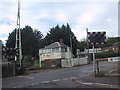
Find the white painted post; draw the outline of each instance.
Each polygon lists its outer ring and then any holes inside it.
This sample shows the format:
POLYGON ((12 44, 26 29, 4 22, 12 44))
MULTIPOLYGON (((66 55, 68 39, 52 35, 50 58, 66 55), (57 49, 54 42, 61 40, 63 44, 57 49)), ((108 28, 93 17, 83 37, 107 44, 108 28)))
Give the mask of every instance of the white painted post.
POLYGON ((94 43, 93 46, 93 72, 96 77, 96 69, 95 58, 95 54, 94 43))
POLYGON ((39 65, 41 69, 41 54, 39 49, 39 65))

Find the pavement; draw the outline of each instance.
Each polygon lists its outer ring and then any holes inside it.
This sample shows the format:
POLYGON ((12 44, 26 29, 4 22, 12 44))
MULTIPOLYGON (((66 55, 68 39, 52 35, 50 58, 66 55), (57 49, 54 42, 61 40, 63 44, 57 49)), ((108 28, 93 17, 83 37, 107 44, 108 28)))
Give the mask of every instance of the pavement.
POLYGON ((114 69, 116 70, 111 70, 110 72, 106 73, 102 76, 96 76, 96 77, 92 74, 88 74, 90 75, 86 76, 86 78, 79 78, 75 80, 78 84, 81 84, 86 86, 90 86, 96 88, 116 88, 120 90, 120 80, 119 82, 120 78, 120 74, 118 73, 119 69, 114 69))

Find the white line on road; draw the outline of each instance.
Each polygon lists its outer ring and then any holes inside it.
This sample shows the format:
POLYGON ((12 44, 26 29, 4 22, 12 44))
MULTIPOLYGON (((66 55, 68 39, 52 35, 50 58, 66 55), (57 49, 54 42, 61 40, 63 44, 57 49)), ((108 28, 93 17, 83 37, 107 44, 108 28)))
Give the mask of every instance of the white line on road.
POLYGON ((64 78, 61 80, 68 80, 68 78, 64 78))
POLYGON ((51 82, 49 81, 45 81, 40 83, 42 83, 43 84, 51 82))
POLYGON ((32 86, 36 84, 34 84, 34 83, 30 85, 32 86))
POLYGON ((105 86, 109 87, 110 84, 98 83, 93 83, 94 85, 105 86))
POLYGON ((119 85, 114 85, 101 83, 88 83, 82 82, 77 80, 76 82, 80 84, 91 86, 97 86, 95 87, 99 86, 97 87, 102 87, 105 88, 103 87, 110 88, 119 88, 119 85))
POLYGON ((25 78, 34 79, 34 77, 33 77, 27 77, 25 78))
POLYGON ((72 77, 69 79, 76 79, 76 77, 72 77))
POLYGON ((57 80, 51 80, 54 81, 60 81, 60 79, 55 79, 57 80))
POLYGON ((92 74, 86 74, 81 76, 79 77, 83 77, 91 75, 92 74))
POLYGON ((107 73, 113 73, 111 72, 118 70, 116 69, 110 71, 107 73))
POLYGON ((15 86, 17 87, 12 87, 15 88, 21 88, 23 86, 15 86))
POLYGON ((88 85, 93 85, 93 83, 83 83, 81 84, 88 85))
POLYGON ((34 77, 26 76, 18 76, 16 77, 25 78, 34 79, 34 77))

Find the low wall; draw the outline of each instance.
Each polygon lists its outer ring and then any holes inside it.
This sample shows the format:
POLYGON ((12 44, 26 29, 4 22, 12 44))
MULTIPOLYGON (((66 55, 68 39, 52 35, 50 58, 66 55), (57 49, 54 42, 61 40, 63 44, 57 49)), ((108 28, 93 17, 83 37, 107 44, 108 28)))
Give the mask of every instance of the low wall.
POLYGON ((61 62, 61 66, 64 67, 71 67, 81 65, 87 64, 88 63, 88 59, 86 58, 73 58, 71 59, 62 59, 61 62))

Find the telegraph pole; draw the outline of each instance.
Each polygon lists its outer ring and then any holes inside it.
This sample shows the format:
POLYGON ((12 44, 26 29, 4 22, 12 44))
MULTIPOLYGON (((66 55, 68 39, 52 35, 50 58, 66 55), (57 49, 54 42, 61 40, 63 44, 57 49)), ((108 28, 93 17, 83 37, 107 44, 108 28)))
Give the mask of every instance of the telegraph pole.
POLYGON ((18 49, 18 55, 15 56, 15 62, 18 61, 19 61, 20 66, 21 68, 21 65, 22 61, 21 63, 22 58, 22 54, 21 41, 21 36, 20 23, 20 0, 18 2, 18 7, 17 20, 16 33, 16 41, 15 48, 18 49))

